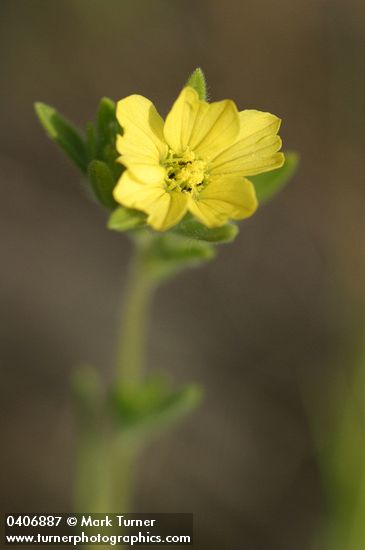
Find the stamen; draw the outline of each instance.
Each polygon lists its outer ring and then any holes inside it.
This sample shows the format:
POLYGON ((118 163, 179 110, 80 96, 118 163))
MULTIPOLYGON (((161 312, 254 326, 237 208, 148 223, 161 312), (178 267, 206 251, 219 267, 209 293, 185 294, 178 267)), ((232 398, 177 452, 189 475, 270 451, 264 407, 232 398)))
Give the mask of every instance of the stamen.
POLYGON ((164 164, 167 172, 166 182, 168 190, 178 190, 181 192, 190 193, 194 194, 201 191, 205 186, 207 182, 207 163, 201 159, 197 158, 194 152, 187 149, 182 155, 175 155, 171 150, 164 164))

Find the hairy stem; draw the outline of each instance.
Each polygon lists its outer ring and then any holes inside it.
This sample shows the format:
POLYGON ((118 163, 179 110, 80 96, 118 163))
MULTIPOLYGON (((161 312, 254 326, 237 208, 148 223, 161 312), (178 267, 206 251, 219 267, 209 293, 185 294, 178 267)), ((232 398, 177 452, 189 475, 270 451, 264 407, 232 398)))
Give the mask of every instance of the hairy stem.
MULTIPOLYGON (((135 464, 138 452, 136 444, 124 439, 122 432, 114 426, 108 407, 108 399, 106 398, 96 417, 80 424, 78 464, 75 492, 76 512, 107 513, 127 513, 131 511, 135 464)), ((148 313, 156 281, 147 268, 144 255, 146 243, 136 242, 134 258, 132 259, 121 319, 121 326, 116 356, 113 393, 121 395, 124 391, 136 388, 143 382, 145 362, 145 344, 148 313)))
POLYGON ((155 286, 155 282, 144 264, 144 260, 143 255, 144 251, 141 245, 137 243, 134 257, 131 264, 129 279, 123 310, 120 336, 116 361, 116 383, 117 387, 121 392, 126 387, 130 388, 138 385, 143 378, 145 362, 145 344, 147 324, 150 303, 155 286))

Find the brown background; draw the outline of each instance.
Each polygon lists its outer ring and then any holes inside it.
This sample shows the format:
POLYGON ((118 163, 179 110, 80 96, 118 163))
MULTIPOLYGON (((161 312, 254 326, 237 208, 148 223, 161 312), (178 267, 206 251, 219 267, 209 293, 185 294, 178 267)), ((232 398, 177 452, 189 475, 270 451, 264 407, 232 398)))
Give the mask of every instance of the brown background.
POLYGON ((118 312, 130 251, 126 237, 106 231, 104 212, 86 198, 81 178, 72 164, 45 136, 34 115, 31 104, 38 99, 52 104, 81 126, 93 118, 99 98, 104 95, 117 99, 132 93, 147 95, 165 114, 191 70, 200 65, 206 71, 212 99, 233 98, 240 107, 272 111, 284 120, 281 133, 286 148, 301 151, 300 171, 286 191, 243 225, 235 244, 221 248, 219 259, 203 269, 187 272, 158 292, 149 341, 149 369, 167 368, 176 384, 196 380, 207 388, 204 406, 172 434, 151 446, 140 461, 136 511, 195 511, 199 549, 302 550, 310 548, 310 541, 323 520, 324 503, 312 432, 305 404, 314 404, 319 389, 323 410, 335 363, 348 367, 352 337, 362 322, 364 275, 364 228, 365 12, 362 0, 199 0, 2 0, 0 6, 1 127, 0 140, 1 339, 2 383, 2 506, 5 511, 70 511, 75 438, 69 383, 70 372, 77 363, 87 360, 109 376, 118 312))

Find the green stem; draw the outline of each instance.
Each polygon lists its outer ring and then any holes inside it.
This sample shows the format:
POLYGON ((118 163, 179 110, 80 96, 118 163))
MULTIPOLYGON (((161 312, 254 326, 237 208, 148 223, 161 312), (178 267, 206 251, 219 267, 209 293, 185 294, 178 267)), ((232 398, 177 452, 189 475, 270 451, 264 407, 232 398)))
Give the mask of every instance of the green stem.
MULTIPOLYGON (((115 430, 108 408, 108 400, 102 399, 102 404, 94 419, 87 415, 89 422, 81 423, 80 430, 78 461, 78 470, 76 482, 76 512, 126 513, 131 511, 131 501, 134 482, 134 472, 138 449, 136 445, 123 439, 123 433, 115 430)), ((145 357, 145 344, 148 312, 153 292, 156 286, 156 280, 148 270, 145 260, 148 241, 135 241, 135 254, 132 260, 122 314, 120 334, 117 349, 115 368, 114 392, 118 393, 138 387, 143 381, 145 357)))
MULTIPOLYGON (((155 286, 155 281, 149 272, 145 263, 146 241, 136 241, 129 273, 129 278, 122 311, 120 335, 117 350, 115 368, 115 392, 119 393, 136 387, 143 382, 145 363, 145 346, 149 308, 155 286)), ((110 460, 110 481, 111 485, 109 511, 118 510, 125 512, 131 511, 135 463, 138 450, 131 442, 123 441, 122 434, 117 435, 110 431, 110 445, 108 449, 110 460)))
POLYGON ((145 361, 145 345, 147 321, 151 299, 155 285, 155 281, 151 276, 144 262, 144 249, 142 245, 137 242, 136 245, 135 256, 132 261, 129 278, 129 283, 126 294, 122 317, 121 330, 116 362, 116 388, 122 391, 127 387, 135 387, 142 381, 145 361))

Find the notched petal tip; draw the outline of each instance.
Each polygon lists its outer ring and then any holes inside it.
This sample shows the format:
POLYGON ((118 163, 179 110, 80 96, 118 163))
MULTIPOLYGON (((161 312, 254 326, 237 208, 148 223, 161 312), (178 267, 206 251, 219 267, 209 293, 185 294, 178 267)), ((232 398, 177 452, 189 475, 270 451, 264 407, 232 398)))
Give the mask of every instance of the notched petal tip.
POLYGON ((281 166, 282 159, 276 155, 282 146, 282 141, 278 133, 281 123, 281 119, 275 115, 270 113, 253 110, 247 110, 239 112, 240 126, 240 130, 238 138, 235 143, 213 159, 212 166, 212 173, 215 175, 225 175, 234 174, 244 176, 252 176, 264 172, 269 171, 281 166))
POLYGON ((152 103, 148 98, 139 94, 132 94, 119 100, 116 104, 116 115, 117 119, 121 126, 123 126, 126 118, 129 119, 129 113, 132 111, 141 111, 145 107, 149 108, 152 103))
MULTIPOLYGON (((123 135, 117 135, 116 146, 119 153, 126 156, 126 160, 129 165, 136 163, 154 163, 158 164, 163 157, 167 154, 167 146, 163 136, 163 121, 152 102, 143 96, 139 95, 132 95, 118 101, 116 112, 118 121, 123 129, 123 135)), ((124 163, 123 156, 120 161, 124 163)))

